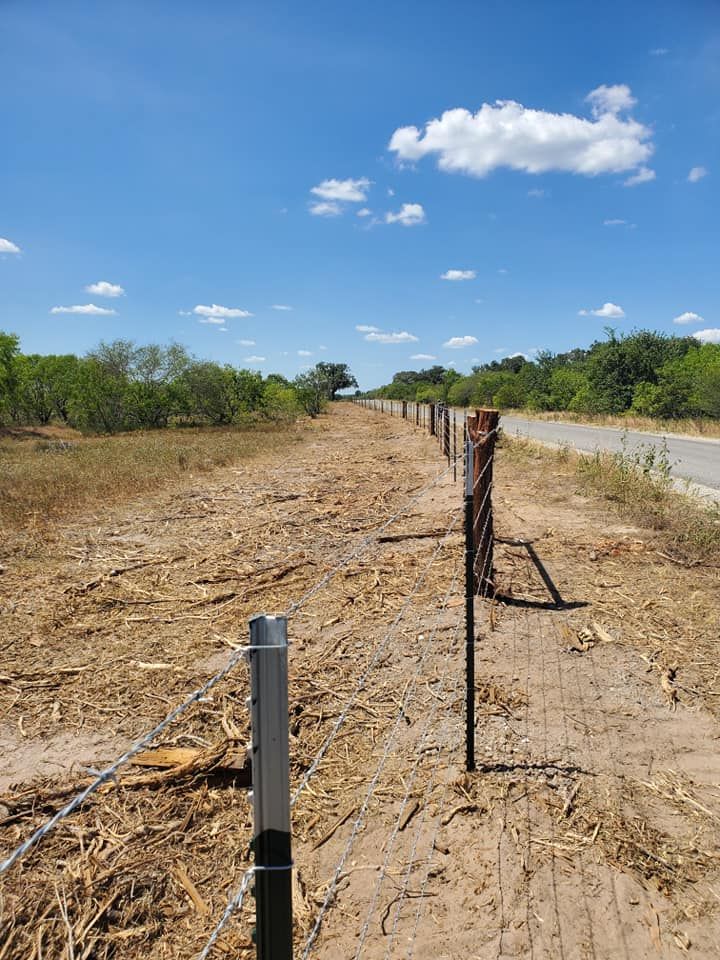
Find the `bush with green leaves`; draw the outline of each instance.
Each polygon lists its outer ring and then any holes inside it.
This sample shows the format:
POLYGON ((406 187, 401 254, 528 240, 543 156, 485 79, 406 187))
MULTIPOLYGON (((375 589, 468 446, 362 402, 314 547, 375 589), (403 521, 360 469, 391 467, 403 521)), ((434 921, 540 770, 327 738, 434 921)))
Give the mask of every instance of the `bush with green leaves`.
POLYGON ((0 423, 23 425, 45 425, 56 421, 89 433, 109 434, 139 429, 148 430, 174 425, 222 425, 241 424, 261 418, 289 420, 304 412, 316 417, 339 391, 358 385, 346 364, 320 363, 292 383, 277 373, 264 378, 260 372, 193 358, 181 344, 138 346, 127 339, 101 343, 81 359, 73 355, 22 355, 18 337, 0 332, 0 423))

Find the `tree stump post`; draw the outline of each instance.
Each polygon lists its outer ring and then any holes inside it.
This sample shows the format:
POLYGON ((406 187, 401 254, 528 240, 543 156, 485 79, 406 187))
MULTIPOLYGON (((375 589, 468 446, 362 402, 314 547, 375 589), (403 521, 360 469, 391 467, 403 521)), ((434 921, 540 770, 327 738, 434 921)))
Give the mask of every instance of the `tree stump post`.
POLYGON ((475 586, 476 594, 482 597, 492 597, 495 591, 493 559, 493 549, 494 539, 492 494, 494 450, 500 411, 492 409, 477 409, 476 414, 467 416, 468 436, 473 445, 473 536, 475 551, 475 586))

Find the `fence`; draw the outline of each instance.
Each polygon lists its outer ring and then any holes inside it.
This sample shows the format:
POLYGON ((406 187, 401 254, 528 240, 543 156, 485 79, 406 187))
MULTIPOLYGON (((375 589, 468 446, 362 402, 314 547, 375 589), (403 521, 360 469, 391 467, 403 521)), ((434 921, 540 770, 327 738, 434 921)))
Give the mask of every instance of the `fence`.
MULTIPOLYGON (((406 419, 435 438, 448 464, 445 469, 413 495, 383 523, 331 566, 326 573, 279 617, 259 616, 250 621, 250 644, 232 654, 224 667, 176 707, 10 853, 0 865, 0 876, 10 870, 100 788, 117 777, 126 765, 245 660, 250 669, 251 742, 247 750, 251 761, 254 820, 254 864, 244 874, 198 958, 210 958, 225 927, 241 908, 254 882, 256 906, 256 940, 258 960, 291 960, 293 955, 291 810, 319 769, 374 670, 378 668, 407 610, 427 579, 431 567, 464 520, 464 554, 440 606, 442 611, 464 575, 465 679, 465 764, 468 771, 474 770, 475 598, 493 595, 493 556, 492 477, 494 446, 498 430, 498 411, 480 410, 473 414, 436 404, 364 399, 355 401, 364 408, 406 419), (386 530, 446 478, 458 479, 458 462, 463 465, 464 493, 433 553, 368 662, 296 788, 290 796, 288 746, 288 655, 287 622, 342 570, 380 541, 386 530)), ((427 658, 433 650, 440 621, 439 614, 419 653, 416 668, 408 681, 366 794, 300 955, 305 958, 310 955, 379 782, 394 747, 427 658)), ((355 955, 359 957, 368 934, 371 919, 410 798, 421 755, 419 751, 395 825, 385 847, 385 857, 355 955)), ((421 738, 428 735, 438 708, 436 702, 427 714, 421 738)), ((449 648, 440 685, 444 692, 452 664, 449 648)), ((400 906, 395 913, 388 952, 396 934, 400 906)), ((400 897, 407 896, 410 870, 408 866, 400 897)), ((454 626, 453 639, 460 634, 463 617, 454 626)), ((419 826, 413 845, 413 861, 420 834, 419 826)))

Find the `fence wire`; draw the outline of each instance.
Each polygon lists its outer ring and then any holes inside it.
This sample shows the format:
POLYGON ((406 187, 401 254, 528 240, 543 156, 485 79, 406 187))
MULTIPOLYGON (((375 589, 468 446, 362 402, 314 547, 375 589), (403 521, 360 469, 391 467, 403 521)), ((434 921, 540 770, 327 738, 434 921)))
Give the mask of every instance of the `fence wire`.
MULTIPOLYGON (((151 730, 144 735, 110 765, 99 773, 93 781, 24 841, 0 864, 0 876, 9 869, 30 850, 43 840, 57 825, 71 815, 93 794, 103 785, 116 778, 118 771, 151 743, 169 726, 230 673, 244 657, 246 648, 242 647, 233 653, 225 666, 168 713, 166 717, 151 730)), ((287 617, 301 608, 341 570, 358 557, 394 522, 446 476, 452 467, 448 467, 408 500, 376 530, 365 538, 333 568, 329 571, 297 601, 288 606, 287 617)))
MULTIPOLYGON (((439 700, 435 698, 432 707, 426 717, 420 740, 416 749, 417 754, 393 830, 386 844, 386 853, 362 930, 359 937, 359 942, 355 956, 355 960, 359 959, 368 935, 373 913, 380 894, 404 815, 420 766, 424 744, 428 736, 433 730, 431 725, 438 708, 439 700)), ((450 650, 456 643, 463 619, 461 614, 456 624, 444 662, 444 667, 437 696, 440 697, 444 689, 450 665, 450 650)), ((434 774, 442 751, 439 746, 429 781, 424 794, 423 813, 425 812, 428 798, 434 782, 434 774)), ((456 676, 450 696, 450 704, 459 681, 456 676)), ((414 858, 414 849, 410 857, 411 863, 414 858)), ((457 573, 453 582, 456 583, 459 575, 457 573)))
MULTIPOLYGON (((322 921, 334 898, 341 873, 353 846, 356 837, 364 821, 367 810, 382 772, 389 756, 402 720, 406 713, 406 708, 414 692, 417 680, 428 656, 438 629, 440 613, 424 647, 416 669, 406 686, 394 724, 385 742, 381 756, 358 815, 353 824, 349 838, 338 862, 319 912, 303 949, 302 960, 306 960, 310 953, 320 930, 322 921)), ((456 574, 444 598, 441 611, 445 606, 457 579, 456 574)))
POLYGON ((321 746, 310 766, 304 775, 291 800, 292 808, 316 772, 329 747, 347 718, 350 710, 361 692, 370 673, 378 661, 408 607, 424 582, 433 563, 444 547, 446 542, 453 532, 460 518, 459 510, 454 515, 446 531, 426 565, 417 578, 410 593, 402 605, 389 629, 376 648, 372 658, 361 675, 355 688, 343 709, 340 713, 328 736, 321 746))

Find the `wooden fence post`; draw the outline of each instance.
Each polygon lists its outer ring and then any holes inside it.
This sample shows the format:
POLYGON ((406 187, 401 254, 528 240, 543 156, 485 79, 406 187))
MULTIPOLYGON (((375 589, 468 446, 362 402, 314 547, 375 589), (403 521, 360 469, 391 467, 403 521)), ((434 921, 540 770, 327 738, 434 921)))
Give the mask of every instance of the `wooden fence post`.
POLYGON ((494 448, 499 420, 499 411, 492 409, 478 409, 475 415, 467 418, 468 436, 474 447, 473 466, 473 527, 476 564, 475 571, 475 587, 477 594, 483 597, 493 596, 495 591, 493 560, 493 547, 494 539, 492 493, 494 448))
POLYGON ((428 407, 429 419, 429 432, 430 436, 436 436, 436 428, 435 415, 436 407, 434 403, 429 403, 428 407))

